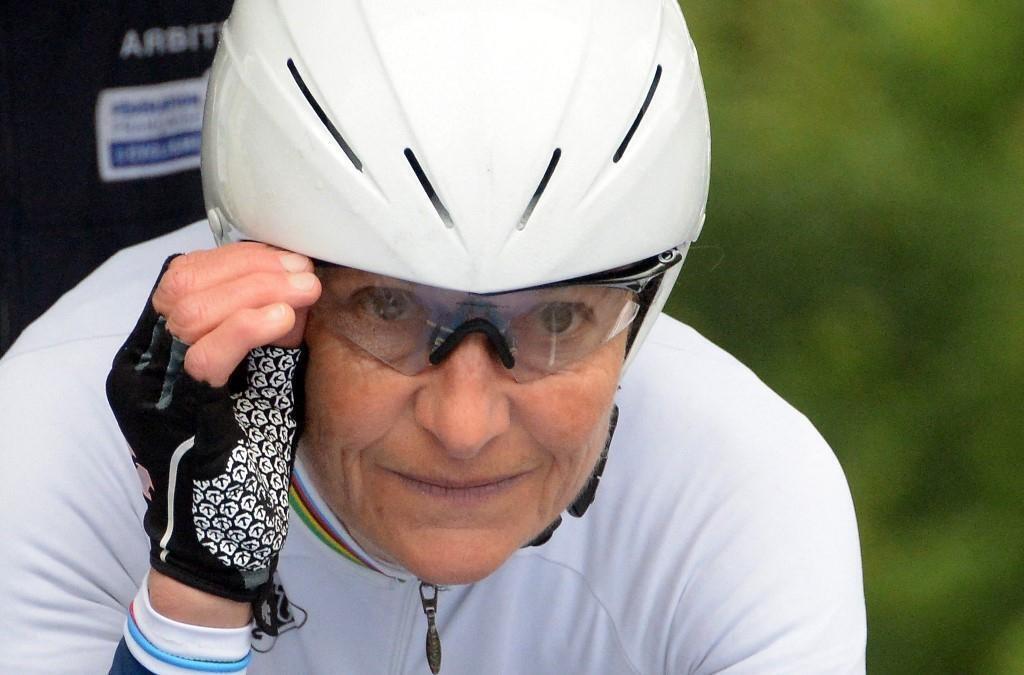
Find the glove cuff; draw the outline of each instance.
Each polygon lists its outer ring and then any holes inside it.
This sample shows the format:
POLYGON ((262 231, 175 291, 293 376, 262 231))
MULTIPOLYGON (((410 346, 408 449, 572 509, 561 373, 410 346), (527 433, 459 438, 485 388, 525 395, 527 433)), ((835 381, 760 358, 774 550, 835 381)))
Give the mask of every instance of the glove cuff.
POLYGON ((195 569, 172 553, 153 549, 150 556, 151 566, 161 573, 197 590, 237 602, 253 603, 258 599, 265 587, 271 580, 274 561, 265 569, 244 572, 224 567, 195 569))

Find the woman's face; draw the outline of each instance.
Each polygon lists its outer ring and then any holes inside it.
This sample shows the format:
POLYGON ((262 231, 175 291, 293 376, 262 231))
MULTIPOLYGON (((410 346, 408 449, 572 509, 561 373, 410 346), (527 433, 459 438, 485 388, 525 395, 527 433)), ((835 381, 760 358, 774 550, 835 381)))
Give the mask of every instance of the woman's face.
POLYGON ((424 580, 440 584, 470 583, 486 576, 551 523, 572 501, 589 477, 607 439, 610 411, 624 357, 626 331, 562 371, 521 384, 499 362, 483 334, 469 334, 442 363, 414 375, 403 375, 332 330, 329 317, 317 307, 312 311, 305 335, 311 357, 306 377, 307 421, 301 449, 318 490, 355 539, 372 555, 399 565, 424 580))

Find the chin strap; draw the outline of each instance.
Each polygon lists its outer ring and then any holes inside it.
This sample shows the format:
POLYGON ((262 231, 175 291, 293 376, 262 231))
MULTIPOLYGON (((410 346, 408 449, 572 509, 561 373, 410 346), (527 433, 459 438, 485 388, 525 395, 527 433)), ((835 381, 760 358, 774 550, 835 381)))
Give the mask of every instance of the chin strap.
MULTIPOLYGON (((594 500, 599 483, 607 461, 607 457, 617 423, 619 410, 617 404, 613 404, 609 424, 607 440, 593 471, 586 484, 566 511, 573 517, 579 518, 584 515, 594 500)), ((563 517, 559 516, 526 546, 541 546, 549 540, 562 521, 563 517)))

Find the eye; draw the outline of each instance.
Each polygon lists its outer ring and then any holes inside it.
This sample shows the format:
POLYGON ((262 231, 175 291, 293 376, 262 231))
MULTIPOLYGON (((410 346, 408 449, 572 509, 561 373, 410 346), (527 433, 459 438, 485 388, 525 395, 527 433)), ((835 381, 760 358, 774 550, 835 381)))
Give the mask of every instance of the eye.
POLYGON ((564 336, 570 334, 579 328, 581 322, 587 321, 593 313, 585 304, 577 302, 549 302, 536 308, 534 313, 544 332, 552 336, 564 336))
POLYGON ((401 289, 384 287, 374 287, 361 290, 356 295, 356 299, 361 310, 376 319, 387 322, 392 322, 406 320, 414 317, 419 309, 419 305, 411 294, 401 289))

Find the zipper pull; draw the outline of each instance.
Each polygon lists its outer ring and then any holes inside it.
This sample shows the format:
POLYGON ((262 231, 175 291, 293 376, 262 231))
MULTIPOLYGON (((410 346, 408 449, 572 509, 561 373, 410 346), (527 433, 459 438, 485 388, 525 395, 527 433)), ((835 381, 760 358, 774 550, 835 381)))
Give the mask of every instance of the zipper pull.
POLYGON ((438 589, 436 585, 421 582, 419 589, 423 610, 427 618, 426 649, 426 656, 428 665, 432 674, 436 675, 440 672, 441 662, 441 644, 435 621, 437 609, 437 603, 438 589), (426 590, 431 588, 434 592, 428 596, 426 590))

